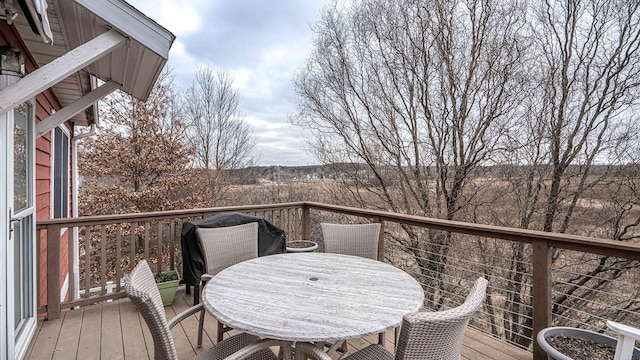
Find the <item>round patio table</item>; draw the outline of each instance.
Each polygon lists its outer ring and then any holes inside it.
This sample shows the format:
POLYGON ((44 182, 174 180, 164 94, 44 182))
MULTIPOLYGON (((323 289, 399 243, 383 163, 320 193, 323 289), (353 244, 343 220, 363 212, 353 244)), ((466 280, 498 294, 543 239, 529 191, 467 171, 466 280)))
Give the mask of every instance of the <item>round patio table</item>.
POLYGON ((423 305, 424 293, 418 282, 407 273, 387 263, 360 257, 325 253, 291 253, 260 257, 234 265, 220 272, 208 282, 203 294, 203 301, 207 310, 221 322, 235 329, 261 337, 296 342, 327 342, 357 338, 386 331, 400 325, 405 314, 418 311, 423 305))

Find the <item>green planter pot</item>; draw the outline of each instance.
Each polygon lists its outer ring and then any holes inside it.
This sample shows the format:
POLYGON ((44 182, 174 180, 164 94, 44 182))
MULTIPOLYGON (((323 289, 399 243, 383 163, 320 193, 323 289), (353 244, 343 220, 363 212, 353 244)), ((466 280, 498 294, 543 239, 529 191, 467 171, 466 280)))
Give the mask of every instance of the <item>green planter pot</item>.
POLYGON ((162 282, 156 283, 162 299, 163 305, 167 306, 171 305, 175 297, 177 287, 180 281, 179 276, 176 270, 169 271, 163 272, 161 274, 166 276, 167 275, 175 274, 178 278, 177 280, 173 280, 162 282))

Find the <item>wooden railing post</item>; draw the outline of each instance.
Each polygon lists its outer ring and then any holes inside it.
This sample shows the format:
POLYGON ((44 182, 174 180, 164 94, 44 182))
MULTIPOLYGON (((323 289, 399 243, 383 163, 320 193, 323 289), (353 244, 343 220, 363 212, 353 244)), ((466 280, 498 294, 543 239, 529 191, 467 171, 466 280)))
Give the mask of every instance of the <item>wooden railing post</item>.
POLYGON ((543 360, 547 359, 547 355, 537 342, 536 339, 537 333, 551 324, 551 312, 552 284, 551 279, 552 267, 551 248, 546 240, 532 240, 532 272, 533 280, 532 297, 533 319, 533 356, 534 360, 543 360))
POLYGON ((60 280, 60 258, 61 254, 60 237, 60 225, 56 224, 52 224, 47 227, 47 316, 48 320, 58 319, 61 315, 60 304, 61 289, 60 280))
POLYGON ((311 236, 310 232, 311 228, 310 208, 308 206, 304 205, 302 207, 302 239, 309 240, 311 240, 311 236))

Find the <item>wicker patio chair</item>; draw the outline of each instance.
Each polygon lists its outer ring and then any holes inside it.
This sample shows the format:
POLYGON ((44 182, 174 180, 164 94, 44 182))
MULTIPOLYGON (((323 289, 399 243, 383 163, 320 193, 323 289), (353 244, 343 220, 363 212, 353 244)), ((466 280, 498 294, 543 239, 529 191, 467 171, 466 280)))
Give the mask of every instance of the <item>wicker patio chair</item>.
MULTIPOLYGON (((197 228, 196 235, 204 252, 204 259, 207 272, 201 276, 201 284, 200 289, 204 289, 206 282, 221 271, 232 265, 251 259, 258 257, 258 222, 253 222, 241 225, 213 228, 197 228)), ((201 348, 204 323, 204 319, 206 311, 202 308, 199 322, 197 346, 201 348)), ((221 341, 224 332, 231 329, 218 322, 217 329, 216 342, 221 341)), ((194 296, 199 296, 199 294, 194 294, 194 296)))
MULTIPOLYGON (((452 360, 460 360, 460 352, 466 328, 471 318, 484 301, 488 282, 483 278, 478 278, 474 284, 464 303, 456 308, 437 312, 421 312, 409 314, 404 317, 397 346, 395 355, 391 353, 379 345, 371 345, 344 358, 344 360, 452 360)), ((327 360, 331 359, 318 348, 310 345, 297 344, 296 349, 313 357, 320 360, 327 360)))
MULTIPOLYGON (((154 359, 171 360, 177 359, 177 353, 170 330, 181 321, 199 311, 203 307, 202 303, 194 306, 177 315, 171 320, 167 321, 162 301, 150 268, 145 260, 141 260, 131 273, 124 277, 126 294, 143 316, 148 326, 154 342, 154 359)), ((268 347, 275 346, 280 346, 286 349, 288 344, 280 341, 272 340, 261 340, 255 336, 241 333, 218 343, 206 351, 199 354, 195 359, 234 360, 246 359, 257 360, 277 360, 276 356, 268 347)))
MULTIPOLYGON (((358 256, 378 260, 378 246, 381 226, 379 223, 361 224, 343 224, 321 223, 322 232, 324 244, 324 251, 327 253, 335 253, 358 256)), ((342 341, 335 344, 330 344, 330 349, 336 349, 341 346, 342 351, 346 353, 347 347, 346 341, 342 341)), ((379 334, 379 344, 384 344, 384 334, 379 334)))
POLYGON ((381 226, 379 223, 364 224, 341 224, 321 223, 325 252, 359 256, 372 259, 377 260, 378 256, 378 245, 381 226))

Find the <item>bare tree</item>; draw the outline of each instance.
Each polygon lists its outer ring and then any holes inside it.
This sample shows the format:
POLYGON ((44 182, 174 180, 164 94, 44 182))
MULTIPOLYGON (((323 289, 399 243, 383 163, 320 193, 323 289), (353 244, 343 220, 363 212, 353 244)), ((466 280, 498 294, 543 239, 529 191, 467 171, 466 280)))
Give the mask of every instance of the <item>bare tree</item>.
POLYGON ((196 72, 195 81, 186 91, 184 99, 184 108, 189 126, 188 136, 191 144, 196 149, 195 156, 196 165, 205 169, 205 175, 213 196, 211 205, 215 205, 218 200, 223 196, 229 184, 228 170, 241 168, 251 164, 253 152, 256 145, 251 126, 244 120, 244 115, 239 112, 239 95, 233 88, 233 80, 227 72, 220 70, 215 72, 211 67, 205 66, 196 72))
MULTIPOLYGON (((350 191, 362 205, 384 207, 393 211, 463 220, 462 212, 484 188, 480 186, 469 187, 474 170, 483 164, 492 164, 504 147, 502 139, 526 94, 522 90, 521 54, 525 46, 518 40, 524 17, 517 7, 500 1, 441 1, 427 3, 415 0, 362 0, 348 8, 333 7, 325 11, 317 24, 314 51, 305 68, 293 79, 301 102, 293 123, 311 128, 318 137, 313 145, 320 160, 326 163, 366 164, 366 173, 358 172, 359 166, 352 166, 355 172, 343 177, 346 191, 350 191)), ((441 302, 442 275, 450 243, 450 233, 431 233, 429 243, 418 241, 418 235, 407 228, 410 246, 423 254, 416 257, 429 276, 425 278, 431 288, 428 296, 437 308, 441 302)), ((349 172, 350 168, 344 166, 342 172, 349 172)))
MULTIPOLYGON (((620 241, 632 240, 638 227, 637 216, 631 211, 637 198, 633 190, 635 181, 626 165, 638 155, 624 151, 631 149, 638 131, 637 121, 632 114, 637 108, 638 88, 640 81, 640 1, 565 0, 532 2, 530 27, 532 50, 536 56, 529 75, 538 83, 527 106, 529 122, 517 153, 528 167, 521 167, 526 173, 514 177, 520 184, 514 184, 520 209, 518 227, 600 236, 620 241), (598 200, 601 206, 587 208, 581 204, 598 200)), ((567 307, 566 303, 578 298, 588 302, 607 292, 610 281, 622 277, 628 269, 637 266, 637 262, 604 257, 592 259, 566 257, 557 251, 553 260, 562 265, 580 264, 584 274, 564 279, 554 302, 553 314, 577 318, 584 315, 563 313, 573 308, 582 308, 585 303, 567 307)), ((530 337, 530 316, 529 305, 521 297, 512 301, 509 310, 514 314, 523 314, 513 317, 513 341, 523 344, 520 334, 530 337)), ((522 283, 518 293, 522 294, 530 284, 522 283)))
MULTIPOLYGON (((636 201, 636 147, 638 92, 640 81, 640 1, 617 0, 507 1, 452 0, 426 3, 414 0, 361 0, 341 8, 338 3, 325 11, 317 25, 314 50, 305 67, 294 79, 300 102, 293 122, 316 131, 312 144, 320 161, 335 164, 336 179, 343 184, 335 192, 337 201, 453 220, 476 221, 508 226, 606 237, 621 241, 636 239, 639 223, 636 201), (500 185, 482 178, 488 168, 504 180, 500 185), (599 211, 583 204, 592 201, 600 201, 599 211)), ((531 325, 530 247, 520 243, 506 248, 502 242, 477 241, 478 256, 484 259, 511 259, 504 268, 488 267, 478 270, 503 283, 504 296, 491 297, 506 310, 490 319, 493 331, 527 347, 532 336, 531 325)), ((406 226, 403 234, 388 234, 413 252, 428 285, 428 299, 436 308, 445 300, 442 276, 452 269, 447 266, 448 249, 469 245, 470 238, 443 233, 422 234, 406 226)), ((621 278, 637 263, 606 257, 590 259, 556 255, 557 266, 579 265, 582 273, 557 286, 555 314, 567 311, 563 304, 573 298, 593 299, 609 292, 609 280, 621 278)))

